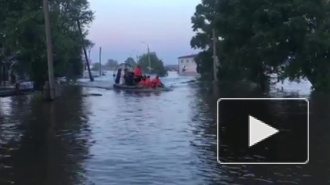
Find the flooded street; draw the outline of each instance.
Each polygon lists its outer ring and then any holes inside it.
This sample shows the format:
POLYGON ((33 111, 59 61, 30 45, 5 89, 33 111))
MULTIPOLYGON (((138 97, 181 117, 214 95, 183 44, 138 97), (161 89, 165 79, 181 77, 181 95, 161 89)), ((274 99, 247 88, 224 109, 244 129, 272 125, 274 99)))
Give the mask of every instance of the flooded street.
MULTIPOLYGON (((42 102, 38 96, 25 96, 0 98, 0 185, 12 184, 41 185, 45 184, 58 185, 95 184, 99 185, 120 184, 187 184, 192 185, 211 184, 330 184, 330 150, 329 146, 330 142, 330 96, 326 94, 309 94, 308 84, 299 84, 293 91, 285 92, 286 87, 293 88, 293 84, 278 85, 267 94, 263 94, 256 91, 240 85, 228 87, 225 83, 216 92, 207 86, 185 83, 192 79, 180 77, 172 74, 163 80, 164 84, 173 86, 173 90, 169 92, 153 93, 132 93, 98 88, 76 87, 66 87, 63 91, 64 95, 53 103, 42 102), (220 97, 254 97, 307 97, 310 101, 310 162, 306 165, 221 165, 217 163, 216 138, 216 100, 220 97), (83 96, 90 93, 103 95, 101 96, 83 96)), ((105 77, 89 86, 111 88, 112 77, 105 77)))

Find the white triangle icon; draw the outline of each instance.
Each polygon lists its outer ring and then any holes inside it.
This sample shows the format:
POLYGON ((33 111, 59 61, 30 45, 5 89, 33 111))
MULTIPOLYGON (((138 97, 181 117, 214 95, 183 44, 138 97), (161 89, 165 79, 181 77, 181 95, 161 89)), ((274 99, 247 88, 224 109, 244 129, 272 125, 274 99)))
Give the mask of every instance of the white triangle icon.
POLYGON ((256 144, 273 135, 279 132, 280 131, 276 129, 255 118, 251 116, 249 116, 249 147, 250 147, 256 144))

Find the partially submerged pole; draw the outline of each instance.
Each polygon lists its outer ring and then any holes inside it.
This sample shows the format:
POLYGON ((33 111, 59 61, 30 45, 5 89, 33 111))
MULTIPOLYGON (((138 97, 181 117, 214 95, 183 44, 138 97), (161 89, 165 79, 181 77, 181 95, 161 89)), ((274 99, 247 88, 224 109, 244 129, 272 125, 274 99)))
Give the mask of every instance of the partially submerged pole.
POLYGON ((91 71, 89 61, 87 54, 86 49, 84 45, 84 39, 80 24, 79 20, 77 18, 77 24, 79 31, 81 35, 82 45, 85 57, 87 67, 90 79, 90 81, 94 81, 94 79, 91 73, 91 71))
POLYGON ((214 29, 212 30, 213 32, 213 40, 212 38, 213 42, 213 66, 214 78, 214 82, 217 82, 218 80, 217 74, 218 70, 217 71, 218 65, 218 59, 216 46, 217 42, 216 34, 214 29))
POLYGON ((99 52, 99 73, 101 77, 102 75, 102 70, 101 57, 102 47, 100 47, 99 52))
MULTIPOLYGON (((53 59, 53 54, 51 38, 50 22, 49 17, 49 5, 48 0, 43 0, 43 5, 45 24, 46 40, 47 52, 48 70, 48 77, 49 83, 48 87, 49 95, 49 100, 54 100, 55 98, 55 89, 54 78, 53 59)), ((47 91, 46 93, 48 93, 47 91)))

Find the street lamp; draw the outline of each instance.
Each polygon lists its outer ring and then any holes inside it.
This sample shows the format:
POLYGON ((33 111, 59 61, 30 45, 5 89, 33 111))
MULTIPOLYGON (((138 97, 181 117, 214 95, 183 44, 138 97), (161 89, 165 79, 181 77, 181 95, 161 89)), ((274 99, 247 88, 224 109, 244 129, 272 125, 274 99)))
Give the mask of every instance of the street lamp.
POLYGON ((149 68, 149 74, 151 71, 151 67, 150 54, 149 44, 143 41, 140 43, 146 44, 148 53, 148 59, 149 65, 148 70, 149 68))

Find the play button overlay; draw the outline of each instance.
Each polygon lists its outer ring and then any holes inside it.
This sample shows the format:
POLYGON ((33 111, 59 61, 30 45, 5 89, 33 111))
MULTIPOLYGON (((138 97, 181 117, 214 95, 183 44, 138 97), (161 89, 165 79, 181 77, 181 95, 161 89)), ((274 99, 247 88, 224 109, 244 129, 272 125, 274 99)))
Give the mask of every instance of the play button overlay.
POLYGON ((218 100, 217 133, 217 159, 220 164, 306 164, 309 160, 309 104, 307 99, 301 98, 222 98, 218 100))
POLYGON ((255 118, 251 116, 249 116, 249 147, 250 147, 256 144, 273 135, 279 132, 278 131, 278 130, 270 126, 255 118))

